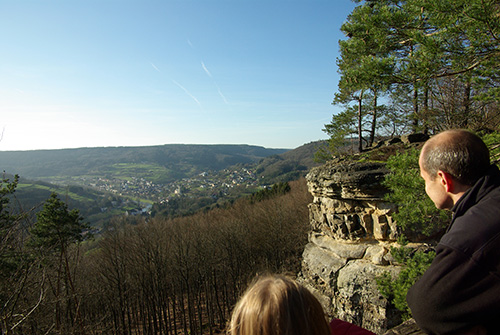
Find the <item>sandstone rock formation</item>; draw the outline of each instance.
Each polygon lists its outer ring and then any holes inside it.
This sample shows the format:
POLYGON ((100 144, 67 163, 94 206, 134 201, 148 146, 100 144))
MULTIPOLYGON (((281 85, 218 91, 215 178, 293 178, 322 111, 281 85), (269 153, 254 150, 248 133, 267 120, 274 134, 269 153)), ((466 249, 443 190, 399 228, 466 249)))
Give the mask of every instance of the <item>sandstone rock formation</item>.
POLYGON ((331 317, 335 317, 357 324, 378 334, 382 334, 389 329, 401 323, 400 313, 379 293, 375 278, 386 271, 396 276, 400 267, 390 264, 390 247, 395 244, 398 234, 398 229, 390 216, 396 208, 383 199, 386 190, 381 183, 387 171, 383 163, 330 163, 312 169, 306 177, 309 190, 315 200, 309 205, 311 229, 303 255, 302 271, 297 278, 316 294, 331 317))

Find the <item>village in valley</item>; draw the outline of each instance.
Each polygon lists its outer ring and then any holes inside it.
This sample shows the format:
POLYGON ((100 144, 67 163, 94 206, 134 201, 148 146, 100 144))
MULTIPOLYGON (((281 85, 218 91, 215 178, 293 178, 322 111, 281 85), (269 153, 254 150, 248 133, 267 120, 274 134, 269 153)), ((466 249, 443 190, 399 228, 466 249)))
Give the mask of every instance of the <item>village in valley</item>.
MULTIPOLYGON (((215 200, 228 196, 237 188, 239 193, 251 193, 265 186, 259 184, 259 180, 254 171, 245 167, 235 167, 231 169, 225 169, 218 171, 204 171, 192 177, 180 179, 166 184, 155 183, 143 177, 118 178, 91 176, 81 176, 77 178, 72 178, 72 182, 84 187, 88 187, 103 192, 112 194, 121 198, 129 199, 133 199, 137 206, 126 213, 134 215, 143 214, 147 214, 154 202, 165 206, 172 198, 185 197, 196 198, 206 196, 211 197, 215 200)), ((121 207, 124 205, 113 202, 113 207, 121 207)), ((108 210, 107 207, 100 208, 103 212, 108 210)))

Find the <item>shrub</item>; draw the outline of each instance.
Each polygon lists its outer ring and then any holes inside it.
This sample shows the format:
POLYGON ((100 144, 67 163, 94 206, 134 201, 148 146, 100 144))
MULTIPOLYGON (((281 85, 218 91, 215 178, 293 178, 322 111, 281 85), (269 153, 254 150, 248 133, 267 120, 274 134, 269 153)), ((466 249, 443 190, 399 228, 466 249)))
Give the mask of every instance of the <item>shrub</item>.
POLYGON ((500 161, 500 133, 498 132, 492 132, 494 133, 485 134, 485 135, 481 137, 490 150, 490 154, 492 162, 498 164, 500 161))
POLYGON ((412 240, 426 239, 439 236, 444 230, 450 219, 450 212, 438 210, 425 193, 425 184, 420 175, 418 161, 420 149, 413 148, 408 151, 391 156, 387 161, 387 167, 392 172, 385 177, 384 184, 389 190, 385 200, 395 203, 398 207, 398 212, 393 215, 396 224, 401 228, 402 234, 400 242, 403 246, 399 248, 391 248, 391 253, 396 261, 402 264, 402 269, 397 278, 393 278, 387 272, 376 279, 380 293, 385 297, 399 310, 403 313, 402 317, 408 320, 412 315, 406 301, 406 295, 409 289, 430 265, 435 255, 434 252, 417 251, 405 246, 408 238, 412 240))
POLYGON ((411 312, 406 301, 406 296, 409 289, 427 269, 430 265, 435 256, 434 250, 429 252, 420 250, 415 252, 412 248, 404 247, 398 248, 391 248, 391 252, 396 261, 405 264, 397 277, 393 279, 387 271, 382 275, 376 278, 376 280, 380 293, 386 298, 399 310, 403 313, 402 318, 406 320, 411 318, 411 312))
POLYGON ((417 148, 413 148, 408 151, 391 156, 387 161, 387 166, 391 173, 387 175, 383 183, 388 188, 389 192, 386 196, 386 200, 396 204, 398 207, 398 212, 394 214, 393 218, 402 231, 405 236, 412 240, 418 240, 438 236, 447 225, 450 219, 450 212, 437 209, 434 204, 425 193, 425 183, 421 177, 418 164, 419 151, 417 148))

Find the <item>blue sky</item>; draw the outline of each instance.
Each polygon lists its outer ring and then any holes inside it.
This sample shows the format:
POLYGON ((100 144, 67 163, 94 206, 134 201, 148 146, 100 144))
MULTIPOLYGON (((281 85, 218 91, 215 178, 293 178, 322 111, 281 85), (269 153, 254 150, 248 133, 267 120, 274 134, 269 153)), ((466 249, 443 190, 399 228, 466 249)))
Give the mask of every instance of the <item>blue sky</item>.
POLYGON ((322 128, 340 108, 331 105, 338 81, 336 62, 338 55, 338 40, 344 38, 339 29, 356 4, 348 0, 175 0, 150 1, 104 0, 76 0, 46 1, 0 0, 0 130, 3 135, 0 142, 0 150, 22 150, 114 146, 135 146, 177 143, 200 144, 248 144, 274 148, 295 148, 303 144, 326 138, 322 128))

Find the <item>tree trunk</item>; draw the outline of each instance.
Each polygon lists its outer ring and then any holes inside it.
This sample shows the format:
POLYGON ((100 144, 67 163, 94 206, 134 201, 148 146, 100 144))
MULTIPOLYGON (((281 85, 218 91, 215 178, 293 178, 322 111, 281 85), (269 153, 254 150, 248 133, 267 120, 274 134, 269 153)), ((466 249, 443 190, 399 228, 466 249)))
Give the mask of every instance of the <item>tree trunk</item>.
POLYGON ((416 83, 414 83, 413 88, 413 131, 416 132, 418 131, 419 122, 419 115, 418 96, 418 89, 416 85, 416 83))
MULTIPOLYGON (((424 92, 424 111, 425 117, 422 119, 426 120, 430 117, 429 112, 429 88, 428 84, 426 84, 424 92)), ((424 121, 423 125, 424 129, 423 128, 423 133, 427 135, 429 130, 429 126, 427 121, 424 121)))
POLYGON ((363 151, 363 147, 362 143, 363 139, 362 134, 362 107, 363 91, 361 91, 358 100, 358 151, 361 152, 363 151))
POLYGON ((469 81, 468 80, 465 84, 464 94, 462 106, 463 113, 462 114, 462 118, 460 118, 461 122, 460 127, 463 128, 467 128, 469 124, 470 110, 471 85, 469 81))
POLYGON ((372 121, 368 146, 370 147, 372 146, 374 142, 376 129, 377 113, 377 90, 374 90, 373 110, 372 121))

